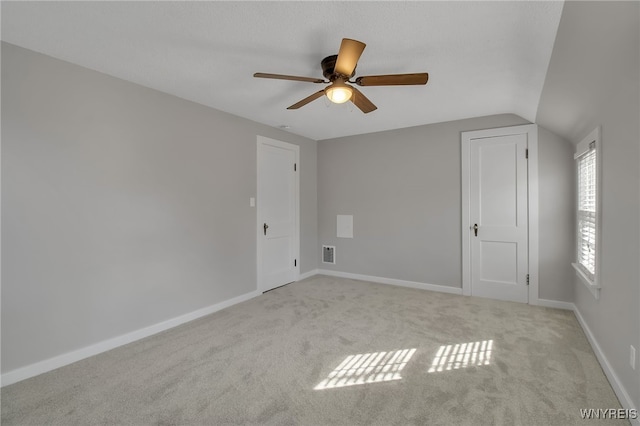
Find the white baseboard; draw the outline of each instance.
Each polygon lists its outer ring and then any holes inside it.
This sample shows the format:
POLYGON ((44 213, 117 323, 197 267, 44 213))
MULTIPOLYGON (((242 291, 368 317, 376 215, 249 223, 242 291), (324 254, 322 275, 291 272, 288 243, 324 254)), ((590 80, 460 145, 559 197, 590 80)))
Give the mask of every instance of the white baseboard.
POLYGON ((543 299, 538 299, 536 305, 539 306, 551 308, 561 309, 575 311, 575 305, 571 302, 559 301, 555 300, 543 299))
MULTIPOLYGON (((64 354, 4 373, 0 378, 0 382, 2 387, 21 381, 118 347, 158 333, 213 313, 258 296, 262 293, 257 290, 159 323, 64 354)), ((628 393, 617 376, 577 307, 573 303, 553 300, 539 299, 539 306, 571 310, 575 313, 577 319, 589 341, 599 362, 620 402, 625 409, 636 409, 628 393)), ((453 287, 387 278, 320 269, 316 269, 300 274, 299 281, 318 274, 399 286, 462 295, 462 289, 453 287)), ((640 425, 640 421, 636 420, 631 422, 640 425)))
POLYGON ((262 293, 256 290, 216 304, 125 334, 76 350, 23 367, 8 372, 1 375, 0 382, 2 387, 15 383, 58 368, 144 338, 194 320, 255 297, 262 293))
MULTIPOLYGON (((632 400, 616 374, 597 341, 577 307, 574 304, 573 309, 574 313, 586 336, 601 366, 611 385, 623 408, 628 409, 636 409, 632 400)), ((637 418, 634 423, 640 424, 637 418)))
POLYGON ((323 269, 319 269, 317 273, 319 274, 344 278, 353 279, 397 286, 421 289, 425 290, 448 293, 453 294, 462 295, 462 289, 460 288, 438 285, 417 282, 394 279, 374 276, 370 276, 323 269))
POLYGON ((298 281, 300 281, 318 274, 319 269, 313 269, 313 270, 303 273, 299 275, 298 281))

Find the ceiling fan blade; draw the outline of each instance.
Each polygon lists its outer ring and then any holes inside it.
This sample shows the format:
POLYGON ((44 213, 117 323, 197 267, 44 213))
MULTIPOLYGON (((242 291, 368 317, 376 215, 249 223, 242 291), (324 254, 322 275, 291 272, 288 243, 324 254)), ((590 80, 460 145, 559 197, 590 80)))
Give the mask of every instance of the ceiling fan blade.
POLYGON ((266 78, 275 79, 288 80, 308 82, 317 83, 327 83, 325 80, 316 78, 306 77, 294 76, 277 74, 263 73, 256 73, 252 76, 259 78, 266 78))
POLYGON ((324 95, 324 90, 321 90, 311 95, 292 105, 287 108, 288 109, 297 109, 307 104, 324 95))
POLYGON ((354 82, 360 86, 378 86, 401 85, 423 85, 427 83, 428 79, 428 73, 414 73, 412 74, 379 75, 377 76, 364 76, 358 77, 354 82))
POLYGON ((366 45, 366 44, 359 41, 345 38, 342 41, 341 45, 335 65, 334 70, 335 73, 343 75, 347 77, 351 77, 354 71, 358 61, 366 45))
POLYGON ((353 94, 351 98, 351 102, 352 102, 365 114, 373 111, 378 108, 365 96, 357 89, 354 87, 352 87, 353 91, 353 94))

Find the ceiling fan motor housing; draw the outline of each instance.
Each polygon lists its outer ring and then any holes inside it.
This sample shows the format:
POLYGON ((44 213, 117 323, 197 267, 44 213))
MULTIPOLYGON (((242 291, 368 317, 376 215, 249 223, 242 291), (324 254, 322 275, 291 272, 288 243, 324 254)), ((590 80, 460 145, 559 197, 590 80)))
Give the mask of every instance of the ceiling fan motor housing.
MULTIPOLYGON (((321 61, 321 65, 323 72, 324 77, 330 81, 336 80, 337 76, 334 71, 336 62, 338 55, 332 55, 325 58, 321 61)), ((355 75, 356 68, 354 66, 353 72, 348 76, 343 76, 349 79, 355 75)))

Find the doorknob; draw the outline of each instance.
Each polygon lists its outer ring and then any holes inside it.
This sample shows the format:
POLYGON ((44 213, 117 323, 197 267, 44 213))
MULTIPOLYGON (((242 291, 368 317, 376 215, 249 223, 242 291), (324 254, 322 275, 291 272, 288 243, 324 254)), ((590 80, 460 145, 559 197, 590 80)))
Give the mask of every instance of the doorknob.
POLYGON ((478 233, 478 225, 476 224, 475 223, 473 227, 475 236, 477 237, 478 233))
POLYGON ((265 222, 263 226, 264 231, 264 235, 266 236, 267 230, 269 227, 265 222))

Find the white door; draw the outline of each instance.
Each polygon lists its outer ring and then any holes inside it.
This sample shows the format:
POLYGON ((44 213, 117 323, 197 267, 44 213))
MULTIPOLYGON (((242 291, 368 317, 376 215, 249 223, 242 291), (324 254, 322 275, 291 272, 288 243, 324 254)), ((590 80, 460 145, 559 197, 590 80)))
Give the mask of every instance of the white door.
POLYGON ((298 168, 299 146, 293 145, 259 136, 257 150, 257 170, 258 180, 257 184, 258 248, 258 289, 264 292, 294 281, 298 278, 299 227, 298 210, 299 187, 298 168))
POLYGON ((528 299, 528 236, 527 133, 471 139, 469 150, 470 157, 469 172, 470 183, 469 194, 469 217, 471 281, 471 295, 526 303, 528 299))

